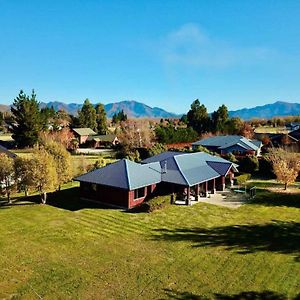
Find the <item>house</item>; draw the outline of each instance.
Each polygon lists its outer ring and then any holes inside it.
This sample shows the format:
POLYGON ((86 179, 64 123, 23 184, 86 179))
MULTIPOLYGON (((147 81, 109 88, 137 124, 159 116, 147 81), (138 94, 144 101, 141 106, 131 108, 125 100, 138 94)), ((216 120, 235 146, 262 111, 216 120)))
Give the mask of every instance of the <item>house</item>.
POLYGON ((89 142, 92 146, 96 148, 99 147, 103 147, 114 146, 120 143, 116 135, 112 134, 107 134, 105 135, 93 135, 88 137, 87 142, 89 142))
POLYGON ((107 166, 87 173, 74 179, 80 182, 80 194, 81 198, 100 202, 110 205, 120 206, 129 209, 142 203, 145 199, 149 197, 156 191, 167 193, 186 193, 185 199, 188 206, 190 204, 192 193, 197 201, 201 195, 206 197, 210 193, 214 193, 218 190, 224 190, 225 186, 225 177, 229 177, 232 182, 234 174, 237 170, 236 165, 222 158, 218 157, 202 152, 193 153, 171 152, 164 152, 164 153, 154 156, 145 160, 140 163, 136 163, 126 159, 121 160, 107 166))
POLYGON ((74 134, 74 136, 78 139, 79 143, 79 145, 86 143, 88 139, 92 136, 96 136, 98 134, 91 129, 89 128, 73 128, 72 130, 74 134))
POLYGON ((198 146, 202 146, 206 148, 211 151, 224 155, 230 153, 238 155, 255 155, 259 156, 261 151, 262 143, 261 141, 253 140, 248 139, 242 136, 236 135, 221 135, 219 136, 215 136, 206 138, 196 142, 192 143, 192 150, 196 150, 198 146))
POLYGON ((300 128, 300 122, 291 122, 286 124, 286 129, 290 131, 292 131, 299 130, 300 128))
POLYGON ((123 159, 114 163, 75 178, 75 180, 80 182, 80 194, 81 198, 102 202, 110 205, 128 208, 131 208, 143 202, 145 198, 155 190, 156 184, 161 182, 160 165, 159 163, 153 163, 145 165, 139 164, 126 159, 123 159))

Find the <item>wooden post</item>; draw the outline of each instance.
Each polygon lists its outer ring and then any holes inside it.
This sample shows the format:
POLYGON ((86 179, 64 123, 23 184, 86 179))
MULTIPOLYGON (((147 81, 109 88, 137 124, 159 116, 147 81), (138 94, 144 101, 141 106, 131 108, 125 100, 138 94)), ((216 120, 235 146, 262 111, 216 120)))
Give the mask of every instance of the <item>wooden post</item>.
POLYGON ((221 188, 223 192, 225 189, 225 176, 223 176, 221 177, 222 183, 222 187, 221 188))
POLYGON ((215 177, 213 180, 213 186, 211 192, 213 194, 217 193, 216 192, 215 181, 215 177))
POLYGON ((195 200, 198 201, 199 201, 199 197, 201 197, 199 195, 200 191, 200 187, 198 183, 196 186, 196 191, 195 200))
POLYGON ((190 187, 188 185, 187 189, 187 192, 186 205, 191 205, 190 196, 190 187))
POLYGON ((205 196, 207 199, 208 195, 208 181, 206 181, 204 186, 205 190, 205 196))

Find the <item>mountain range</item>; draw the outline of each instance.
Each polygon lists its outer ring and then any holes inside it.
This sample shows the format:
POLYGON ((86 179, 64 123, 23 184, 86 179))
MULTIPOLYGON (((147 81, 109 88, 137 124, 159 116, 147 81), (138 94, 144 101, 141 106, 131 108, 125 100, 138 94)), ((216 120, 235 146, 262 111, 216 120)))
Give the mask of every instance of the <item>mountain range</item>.
MULTIPOLYGON (((293 103, 278 101, 277 102, 251 108, 246 108, 228 112, 231 117, 239 117, 245 120, 249 120, 255 118, 262 118, 269 119, 273 117, 295 116, 300 115, 300 103, 293 103)), ((124 101, 106 104, 105 108, 108 118, 110 118, 116 113, 122 110, 127 114, 129 118, 170 118, 179 117, 182 115, 175 114, 158 107, 151 107, 140 102, 128 100, 124 101)), ((64 110, 70 114, 76 115, 78 111, 82 106, 82 104, 72 103, 66 104, 68 103, 53 101, 55 102, 40 102, 40 108, 48 107, 52 107, 56 110, 64 110)), ((10 106, 0 104, 0 111, 10 111, 10 106)))

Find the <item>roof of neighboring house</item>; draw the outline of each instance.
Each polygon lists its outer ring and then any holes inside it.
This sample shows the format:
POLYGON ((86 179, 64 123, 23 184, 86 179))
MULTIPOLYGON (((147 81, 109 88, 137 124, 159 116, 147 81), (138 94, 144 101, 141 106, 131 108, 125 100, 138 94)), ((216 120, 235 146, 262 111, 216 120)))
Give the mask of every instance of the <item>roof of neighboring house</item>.
POLYGON ((232 168, 236 171, 237 166, 229 161, 217 156, 214 156, 204 152, 189 153, 175 152, 164 152, 164 153, 157 155, 142 161, 143 163, 154 162, 160 162, 162 169, 166 168, 166 172, 162 172, 162 181, 172 183, 192 186, 196 184, 210 180, 218 177, 226 175, 228 171, 232 168))
POLYGON ((97 133, 92 130, 93 129, 87 128, 73 128, 72 130, 79 135, 82 136, 96 135, 97 133))
POLYGON ((18 156, 16 154, 10 151, 6 148, 1 145, 0 146, 0 153, 4 153, 5 154, 9 157, 14 159, 18 156))
POLYGON ((98 184, 116 187, 122 189, 131 190, 161 182, 161 168, 159 163, 152 163, 145 165, 139 164, 132 161, 125 159, 116 162, 99 169, 89 172, 74 179, 78 181, 98 184))
POLYGON ((91 136, 87 139, 89 140, 93 140, 97 142, 112 142, 110 143, 114 142, 117 137, 116 135, 112 134, 108 134, 106 135, 99 135, 91 136))
POLYGON ((200 145, 205 147, 207 146, 216 147, 220 149, 225 149, 235 145, 238 145, 243 148, 247 150, 252 150, 257 151, 262 144, 262 142, 254 140, 250 140, 242 136, 236 135, 222 135, 218 136, 215 136, 206 138, 196 142, 191 145, 195 146, 200 145))
POLYGON ((299 141, 300 141, 300 129, 296 130, 295 130, 289 133, 288 135, 299 141))

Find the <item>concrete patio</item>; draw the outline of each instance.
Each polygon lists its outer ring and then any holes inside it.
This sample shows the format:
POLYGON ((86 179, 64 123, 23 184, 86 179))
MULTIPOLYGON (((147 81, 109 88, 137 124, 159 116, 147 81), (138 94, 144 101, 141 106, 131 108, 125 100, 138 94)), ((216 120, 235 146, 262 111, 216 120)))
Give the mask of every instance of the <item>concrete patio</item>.
MULTIPOLYGON (((191 200, 191 205, 193 205, 201 202, 230 208, 237 208, 246 203, 248 198, 245 194, 237 193, 234 192, 230 190, 226 190, 224 191, 219 191, 214 194, 209 194, 208 197, 198 197, 200 198, 197 202, 193 196, 191 200)), ((177 205, 186 205, 186 201, 184 200, 176 200, 175 203, 177 205)))

